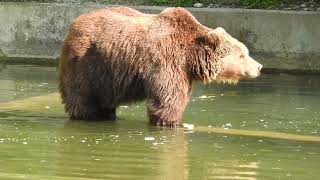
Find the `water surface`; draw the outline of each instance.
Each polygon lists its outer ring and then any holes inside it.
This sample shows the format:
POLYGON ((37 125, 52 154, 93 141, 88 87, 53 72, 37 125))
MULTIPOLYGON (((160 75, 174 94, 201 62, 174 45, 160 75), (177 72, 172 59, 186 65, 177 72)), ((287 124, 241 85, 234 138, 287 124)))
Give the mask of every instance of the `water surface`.
MULTIPOLYGON (((114 122, 94 122, 70 121, 64 112, 57 93, 57 72, 55 67, 28 66, 16 65, 0 65, 0 179, 77 179, 81 180, 104 179, 188 179, 196 180, 203 179, 297 179, 312 180, 320 177, 320 142, 313 142, 293 140, 284 140, 280 137, 270 138, 255 136, 220 134, 213 131, 199 131, 180 128, 174 130, 149 126, 144 103, 123 106, 118 109, 118 120, 114 122)), ((223 85, 205 85, 195 84, 190 102, 184 114, 183 122, 199 127, 227 129, 239 129, 248 132, 256 131, 265 132, 270 134, 278 132, 320 138, 320 76, 297 76, 282 74, 264 75, 255 80, 240 82, 237 86, 223 85)))

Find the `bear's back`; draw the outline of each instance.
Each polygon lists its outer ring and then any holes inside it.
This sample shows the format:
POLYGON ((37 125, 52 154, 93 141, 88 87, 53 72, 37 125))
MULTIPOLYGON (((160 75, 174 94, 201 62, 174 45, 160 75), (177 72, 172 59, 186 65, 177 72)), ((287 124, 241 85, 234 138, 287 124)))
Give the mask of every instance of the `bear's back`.
POLYGON ((81 15, 74 20, 71 26, 74 26, 80 24, 87 24, 87 27, 91 24, 97 27, 98 26, 120 26, 118 25, 127 26, 136 26, 147 27, 153 21, 155 21, 151 18, 155 16, 156 15, 146 14, 142 13, 136 10, 126 7, 114 7, 110 8, 107 8, 95 10, 95 11, 84 14, 81 15))

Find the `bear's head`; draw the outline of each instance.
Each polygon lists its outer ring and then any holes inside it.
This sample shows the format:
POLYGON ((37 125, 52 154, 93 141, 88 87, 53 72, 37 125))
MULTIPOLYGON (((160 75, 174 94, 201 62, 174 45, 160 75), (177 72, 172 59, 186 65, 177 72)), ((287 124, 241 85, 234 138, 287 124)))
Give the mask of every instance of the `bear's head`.
POLYGON ((200 47, 199 54, 199 58, 198 58, 202 65, 201 69, 203 74, 200 79, 205 82, 215 81, 218 82, 237 83, 240 79, 244 79, 255 78, 259 76, 262 65, 249 56, 249 52, 246 46, 242 43, 228 34, 223 28, 219 27, 215 29, 210 29, 204 33, 196 37, 196 44, 200 47))

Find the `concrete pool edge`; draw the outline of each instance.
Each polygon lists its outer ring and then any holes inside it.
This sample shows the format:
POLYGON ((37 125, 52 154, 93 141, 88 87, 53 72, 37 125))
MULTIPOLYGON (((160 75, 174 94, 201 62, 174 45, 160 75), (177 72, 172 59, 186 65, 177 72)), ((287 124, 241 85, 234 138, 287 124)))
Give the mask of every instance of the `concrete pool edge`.
MULTIPOLYGON (((209 8, 188 8, 199 20, 202 24, 213 28, 219 26, 223 27, 232 35, 245 43, 249 48, 256 60, 263 64, 268 72, 271 70, 287 72, 301 72, 312 73, 320 71, 320 34, 320 18, 320 12, 267 10, 229 9, 209 8)), ((0 2, 0 21, 1 25, 0 30, 0 62, 14 63, 43 64, 57 64, 61 44, 71 20, 82 13, 108 6, 104 5, 91 3, 79 4, 57 3, 28 3, 0 2)), ((166 7, 140 6, 134 7, 135 8, 144 12, 151 13, 157 13, 166 7)))

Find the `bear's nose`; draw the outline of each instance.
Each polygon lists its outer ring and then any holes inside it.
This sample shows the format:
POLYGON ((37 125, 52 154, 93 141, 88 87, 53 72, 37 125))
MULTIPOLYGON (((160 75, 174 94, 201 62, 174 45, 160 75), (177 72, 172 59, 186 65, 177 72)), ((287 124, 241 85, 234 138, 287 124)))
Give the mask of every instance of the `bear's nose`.
POLYGON ((263 65, 259 64, 258 67, 258 71, 260 71, 262 69, 263 65))

